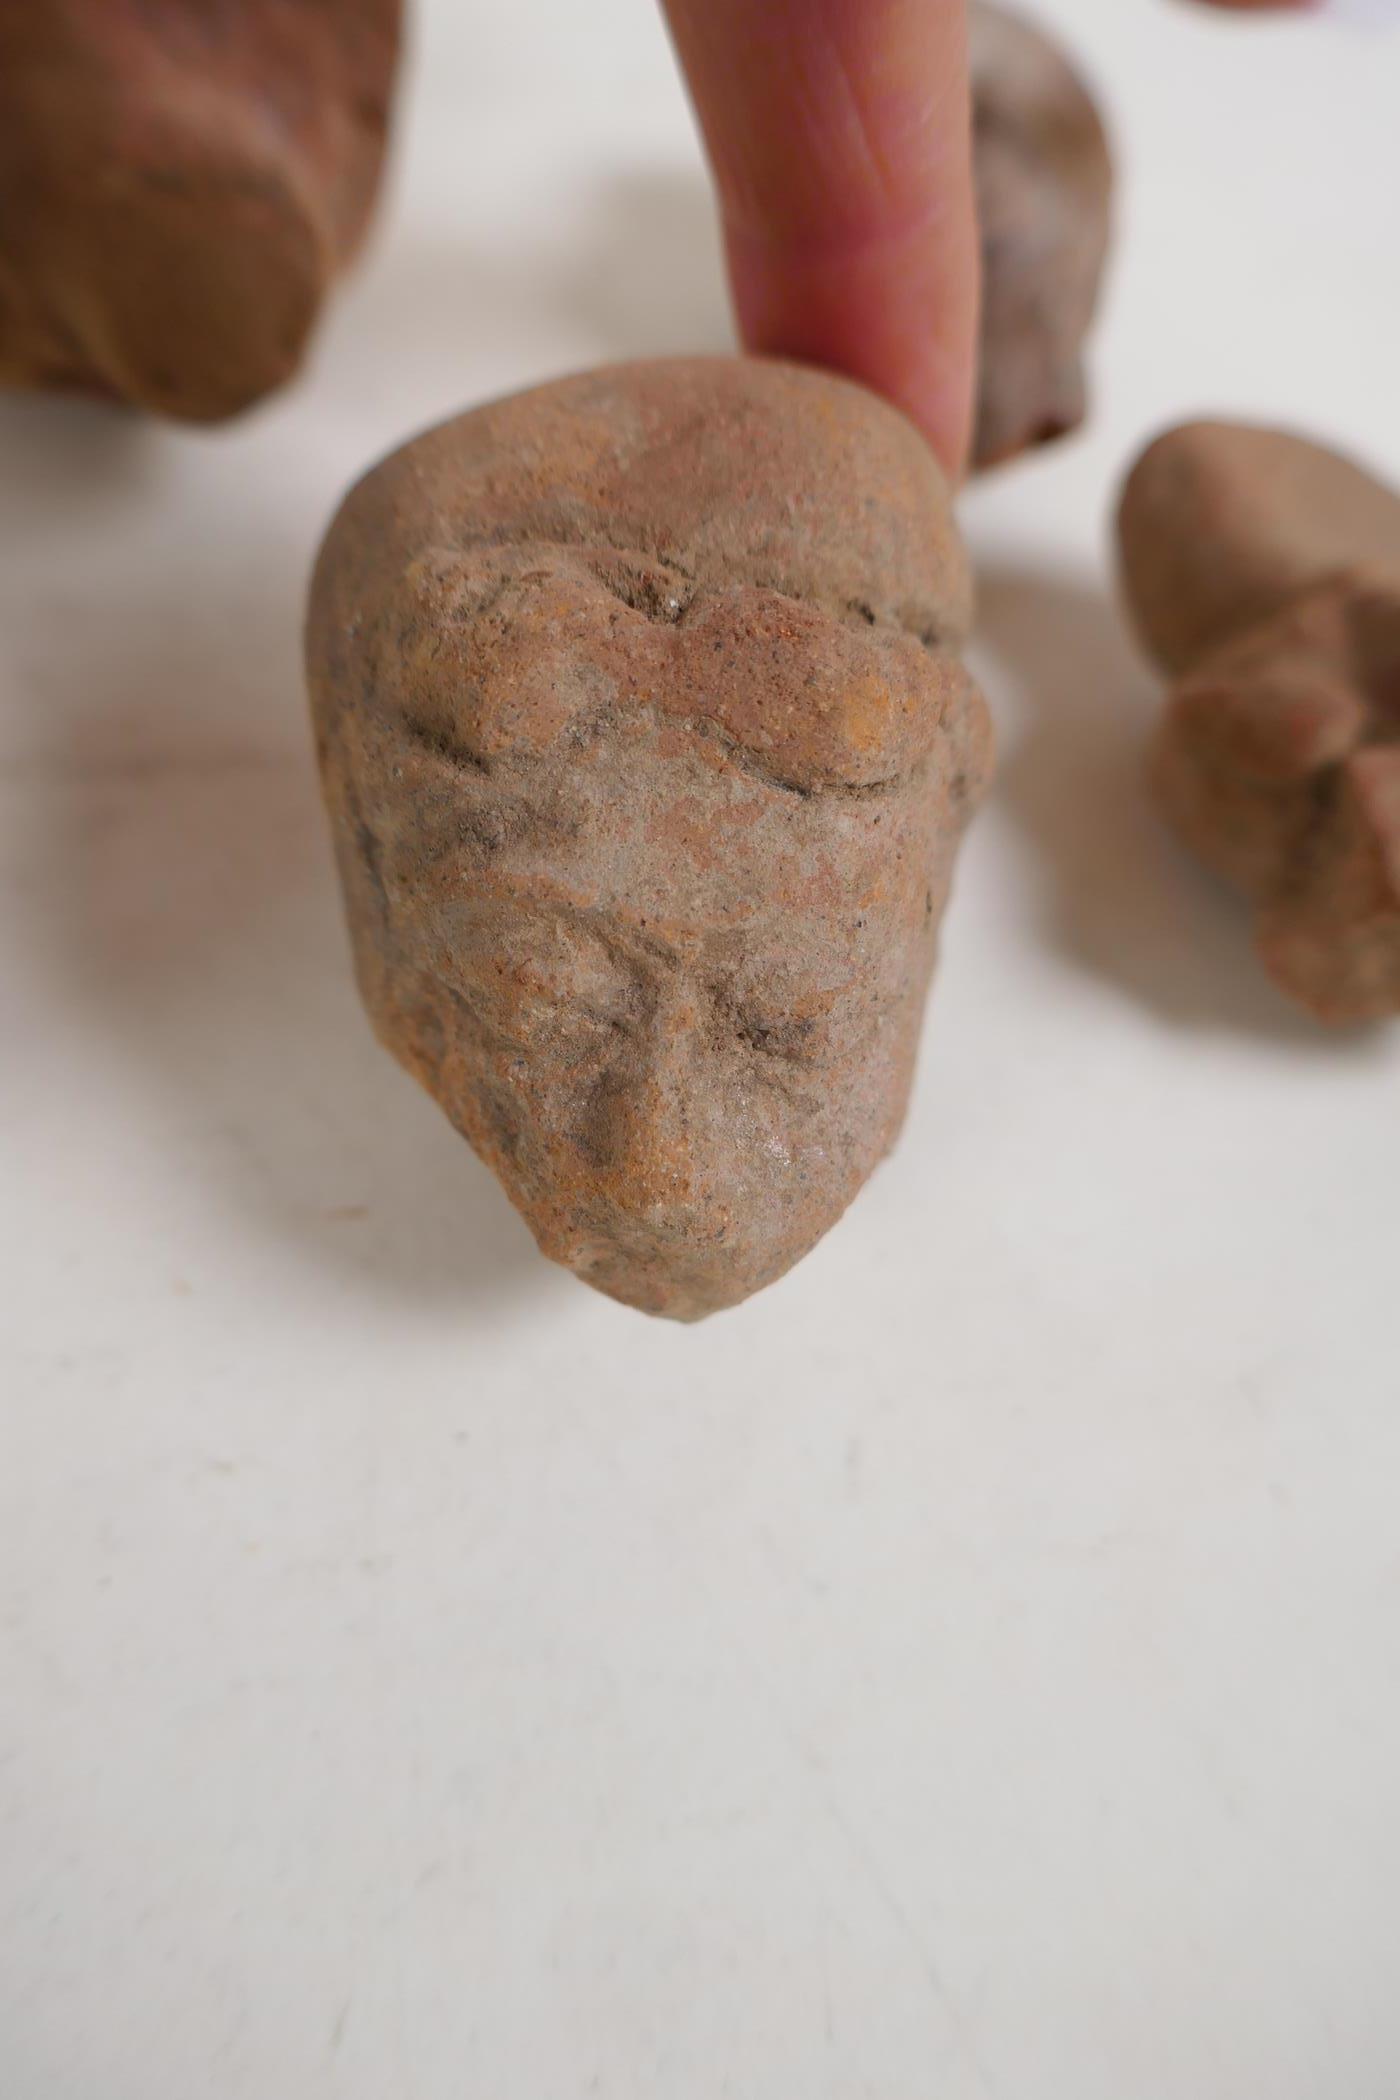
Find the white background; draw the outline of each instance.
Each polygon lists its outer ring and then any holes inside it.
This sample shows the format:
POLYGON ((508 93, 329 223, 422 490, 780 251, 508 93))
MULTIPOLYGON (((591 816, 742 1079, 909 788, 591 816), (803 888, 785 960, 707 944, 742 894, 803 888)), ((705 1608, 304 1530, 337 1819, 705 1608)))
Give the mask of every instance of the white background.
POLYGON ((900 1151, 818 1252, 764 1298, 695 1330, 647 1323, 546 1266, 489 1176, 371 1040, 352 989, 300 698, 297 620, 314 539, 347 479, 415 426, 495 392, 615 355, 724 346, 725 303, 689 119, 648 0, 436 0, 420 20, 395 180, 375 246, 291 394, 226 434, 180 435, 70 404, 0 403, 0 801, 4 1395, 0 1413, 0 2091, 30 2100, 1389 2100, 1400 2088, 1400 1365, 1397 1337, 1400 1040, 1328 1038, 1288 1011, 1253 963, 1243 918, 1158 832, 1137 776, 1155 693, 1112 608, 1105 532, 1114 482, 1150 430, 1202 408, 1290 419, 1351 444, 1400 478, 1398 39, 1215 18, 1163 0, 1061 0, 1050 8, 1104 89, 1122 151, 1121 227, 1087 438, 977 488, 965 508, 983 579, 983 670, 1004 737, 1002 780, 963 859, 912 1120, 900 1151))

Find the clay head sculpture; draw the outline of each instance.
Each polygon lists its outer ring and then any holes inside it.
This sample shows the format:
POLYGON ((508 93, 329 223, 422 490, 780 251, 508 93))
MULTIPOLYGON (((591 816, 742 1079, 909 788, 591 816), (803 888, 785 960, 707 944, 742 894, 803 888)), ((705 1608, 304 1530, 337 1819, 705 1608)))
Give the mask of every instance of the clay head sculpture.
POLYGON ((196 421, 230 416, 286 380, 297 367, 329 283, 357 247, 372 205, 384 151, 402 0, 245 0, 213 6, 206 0, 0 0, 0 384, 77 390, 116 398, 156 413, 196 421))
POLYGON ((1108 242, 1112 171, 1105 131, 1094 102, 1062 52, 1044 33, 1016 15, 979 0, 970 10, 975 175, 983 260, 982 362, 973 464, 984 468, 1077 428, 1086 413, 1082 344, 1092 321, 1108 242))
POLYGON ((779 1276, 832 1225, 896 1136, 904 1112, 954 849, 990 765, 986 710, 954 653, 968 621, 968 578, 939 468, 910 424, 855 385, 778 363, 722 359, 624 366, 550 385, 460 417, 405 446, 359 483, 330 529, 313 584, 307 651, 319 746, 362 989, 379 1033, 495 1170, 547 1253, 627 1304, 687 1319, 736 1302, 779 1276))
POLYGON ((1260 954, 1279 985, 1323 1021, 1360 1021, 1400 1012, 1400 498, 1351 462, 1293 434, 1245 425, 1200 422, 1171 431, 1151 445, 1126 483, 1119 520, 1125 590, 1145 644, 1176 681, 1154 750, 1152 779, 1165 812, 1195 852, 1254 901, 1260 954))

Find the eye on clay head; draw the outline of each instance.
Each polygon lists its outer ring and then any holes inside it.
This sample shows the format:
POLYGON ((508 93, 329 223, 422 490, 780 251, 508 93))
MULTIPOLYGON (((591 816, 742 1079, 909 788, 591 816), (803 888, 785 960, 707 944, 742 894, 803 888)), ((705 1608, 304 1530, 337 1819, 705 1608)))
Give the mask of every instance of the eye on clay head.
POLYGON ((307 653, 317 739, 361 987, 378 1032, 501 1179, 546 1253, 604 1292, 649 1312, 693 1319, 741 1300, 780 1276, 832 1226, 897 1135, 905 1110, 953 854, 991 765, 987 712, 956 654, 969 618, 969 578, 940 468, 911 424, 860 388, 809 370, 758 360, 714 359, 623 366, 555 383, 456 418, 395 452, 354 489, 328 532, 312 588, 307 653))

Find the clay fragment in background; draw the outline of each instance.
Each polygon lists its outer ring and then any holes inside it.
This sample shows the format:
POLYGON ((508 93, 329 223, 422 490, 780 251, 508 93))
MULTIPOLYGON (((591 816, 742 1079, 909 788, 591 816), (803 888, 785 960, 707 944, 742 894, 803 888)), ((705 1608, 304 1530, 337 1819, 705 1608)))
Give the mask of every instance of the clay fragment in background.
POLYGON ((972 464, 985 468, 1074 430, 1083 421, 1086 406, 1082 348, 1092 320, 1108 243, 1112 170, 1105 131, 1094 102, 1060 49, 1038 28, 985 0, 976 0, 970 11, 975 173, 983 256, 983 308, 980 391, 972 464))
POLYGON ((1400 1013, 1400 497, 1348 460, 1288 432, 1204 421, 1171 431, 1152 445, 1131 473, 1122 501, 1119 526, 1126 595, 1147 648, 1175 681, 1152 761, 1154 788, 1169 819, 1199 856, 1253 900, 1262 959, 1280 986, 1324 1022, 1355 1022, 1400 1013))
POLYGON ((0 384, 84 391, 120 399, 157 414, 198 421, 224 418, 258 400, 294 373, 331 282, 355 250, 367 222, 381 168, 397 49, 400 0, 0 0, 0 384))
POLYGON ((379 1034, 497 1173, 546 1253, 626 1304, 683 1319, 732 1305, 781 1275, 834 1223, 896 1136, 904 1114, 954 850, 990 768, 987 712, 956 655, 969 619, 969 578, 940 469, 909 423, 853 384, 779 363, 721 359, 637 364, 574 377, 460 416, 392 454, 352 491, 328 533, 312 588, 307 652, 318 743, 362 991, 379 1034))

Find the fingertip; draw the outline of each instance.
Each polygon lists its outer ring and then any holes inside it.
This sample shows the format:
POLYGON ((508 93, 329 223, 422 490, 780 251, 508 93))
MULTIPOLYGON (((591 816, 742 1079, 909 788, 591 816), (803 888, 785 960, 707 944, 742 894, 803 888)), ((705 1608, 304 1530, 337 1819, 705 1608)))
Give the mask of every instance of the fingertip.
POLYGON ((977 254, 975 241, 960 242, 956 260, 927 232, 826 252, 785 249, 730 228, 726 240, 737 322, 744 347, 754 353, 792 357, 836 370, 890 399, 921 429, 955 481, 964 471, 971 438, 975 344, 977 254))
POLYGON ((891 398, 923 430, 951 475, 960 475, 970 441, 977 327, 978 252, 972 180, 964 0, 733 0, 665 0, 721 194, 734 305, 745 348, 825 365, 891 398))

